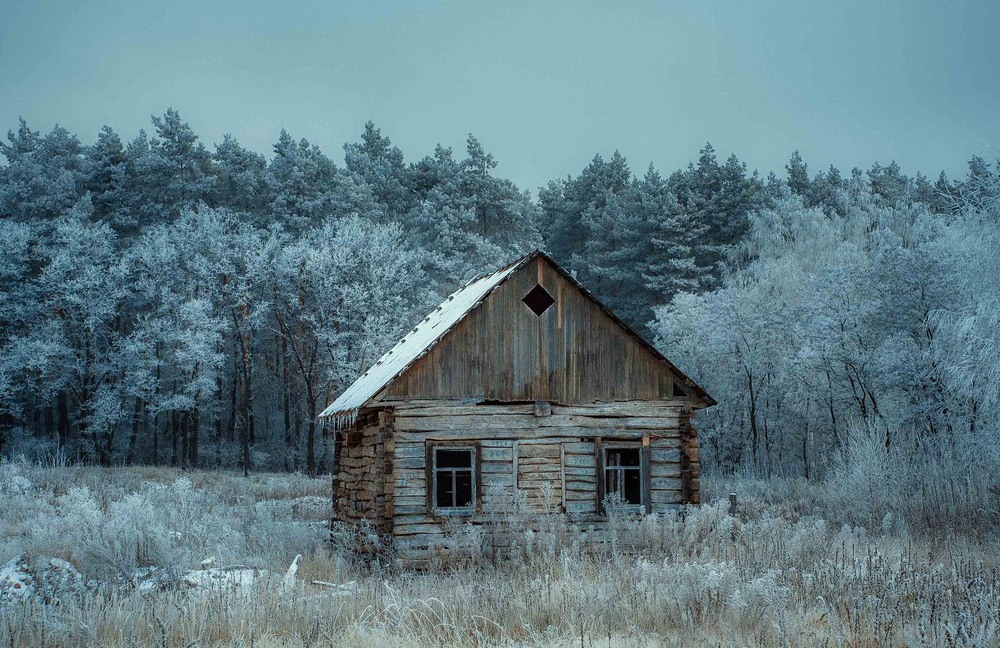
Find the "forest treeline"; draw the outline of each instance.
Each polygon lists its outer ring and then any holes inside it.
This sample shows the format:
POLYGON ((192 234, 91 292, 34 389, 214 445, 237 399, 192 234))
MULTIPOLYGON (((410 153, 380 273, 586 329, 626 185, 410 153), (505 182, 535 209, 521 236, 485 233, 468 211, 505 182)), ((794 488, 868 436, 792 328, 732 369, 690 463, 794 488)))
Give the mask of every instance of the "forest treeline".
POLYGON ((887 461, 912 452, 966 452, 996 458, 1000 354, 1000 178, 996 166, 974 156, 963 178, 906 176, 895 163, 844 173, 835 168, 813 174, 796 152, 781 175, 752 173, 734 154, 722 161, 708 144, 688 167, 663 175, 652 166, 636 175, 622 155, 596 156, 579 174, 550 182, 533 196, 495 173, 496 159, 470 134, 464 153, 441 147, 412 162, 370 122, 337 164, 313 144, 282 131, 269 157, 243 148, 231 135, 208 148, 173 109, 128 143, 106 126, 89 145, 59 126, 42 135, 22 121, 0 146, 7 163, 0 170, 0 453, 61 460, 303 470, 313 474, 330 469, 329 442, 316 414, 431 307, 466 280, 541 246, 721 402, 698 417, 705 462, 710 468, 812 477, 830 472, 853 451, 887 461))

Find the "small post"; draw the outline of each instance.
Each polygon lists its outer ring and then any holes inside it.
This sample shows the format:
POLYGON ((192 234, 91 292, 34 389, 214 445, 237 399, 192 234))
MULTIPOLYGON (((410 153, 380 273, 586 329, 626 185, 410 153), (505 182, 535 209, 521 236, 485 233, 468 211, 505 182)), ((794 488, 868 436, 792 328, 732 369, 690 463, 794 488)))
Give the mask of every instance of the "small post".
POLYGON ((735 516, 737 507, 737 493, 729 493, 729 505, 728 514, 731 516, 735 516))

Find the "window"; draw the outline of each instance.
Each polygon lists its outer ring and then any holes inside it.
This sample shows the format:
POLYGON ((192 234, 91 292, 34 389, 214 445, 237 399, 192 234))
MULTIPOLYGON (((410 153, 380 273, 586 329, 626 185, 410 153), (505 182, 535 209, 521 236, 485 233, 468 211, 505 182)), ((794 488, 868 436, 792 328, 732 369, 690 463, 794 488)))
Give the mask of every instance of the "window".
POLYGON ((428 503, 435 513, 443 515, 470 514, 475 511, 477 495, 477 454, 475 446, 437 445, 429 447, 429 458, 428 503))
POLYGON ((638 441, 613 441, 605 445, 604 441, 599 437, 594 440, 597 468, 597 501, 598 509, 603 512, 608 499, 619 502, 623 510, 634 512, 651 512, 651 469, 649 448, 638 441))
POLYGON ((535 315, 539 317, 556 301, 539 283, 534 288, 521 299, 535 315))
POLYGON ((605 473, 605 494, 617 494, 625 505, 642 506, 642 472, 639 448, 606 448, 605 453, 604 469, 605 473))

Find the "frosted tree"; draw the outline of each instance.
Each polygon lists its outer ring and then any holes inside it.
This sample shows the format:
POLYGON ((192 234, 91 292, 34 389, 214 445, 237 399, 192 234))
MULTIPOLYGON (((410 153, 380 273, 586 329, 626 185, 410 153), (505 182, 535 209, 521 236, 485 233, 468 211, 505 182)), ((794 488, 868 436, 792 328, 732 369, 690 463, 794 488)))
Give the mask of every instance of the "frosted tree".
POLYGON ((421 277, 412 273, 416 264, 412 254, 405 246, 399 225, 379 225, 358 217, 341 221, 331 221, 312 231, 299 242, 282 250, 275 263, 274 316, 297 378, 302 383, 306 408, 306 470, 314 475, 320 466, 316 456, 317 416, 338 390, 345 387, 377 358, 392 338, 386 333, 399 332, 411 322, 413 301, 420 298, 421 277))
MULTIPOLYGON (((579 260, 584 258, 581 254, 593 233, 583 224, 583 213, 588 210, 601 210, 605 205, 607 196, 624 190, 630 183, 631 173, 624 157, 617 150, 607 162, 598 154, 578 177, 551 183, 539 193, 545 244, 560 262, 569 264, 575 252, 579 260)), ((570 265, 570 269, 585 273, 586 268, 570 265)), ((580 278, 587 280, 585 274, 580 278)))
POLYGON ((414 203, 410 188, 409 172, 404 162, 403 154, 398 147, 393 146, 389 138, 384 136, 371 120, 366 123, 361 142, 344 145, 345 164, 348 171, 354 175, 358 184, 370 187, 375 200, 381 204, 383 212, 391 218, 400 219, 412 208, 414 203))
POLYGON ((6 366, 20 365, 20 373, 40 403, 59 401, 58 442, 104 464, 111 462, 117 430, 129 411, 115 385, 125 368, 123 348, 128 344, 129 334, 118 317, 129 296, 126 266, 117 253, 114 233, 107 224, 91 222, 90 203, 82 202, 57 220, 50 240, 40 252, 41 270, 32 279, 31 296, 40 306, 30 324, 7 341, 3 355, 6 366))
POLYGON ((95 218, 109 222, 119 233, 134 225, 123 211, 123 195, 126 171, 126 156, 124 147, 118 134, 109 126, 104 126, 100 132, 95 143, 86 148, 86 175, 85 188, 89 192, 95 218))
POLYGON ((274 146, 275 155, 267 169, 266 181, 270 199, 268 214, 292 233, 301 234, 311 227, 318 226, 328 217, 342 217, 354 214, 376 214, 380 211, 372 196, 370 187, 357 182, 351 174, 341 172, 331 160, 317 147, 304 139, 296 141, 283 129, 278 141, 274 146))
POLYGON ((264 156, 243 148, 231 134, 225 134, 221 143, 216 144, 213 156, 218 175, 215 187, 214 202, 233 211, 254 215, 258 221, 262 219, 261 210, 267 195, 265 180, 267 162, 264 156))
POLYGON ((0 216, 17 218, 23 220, 39 220, 55 218, 71 208, 82 195, 82 187, 84 176, 84 161, 80 141, 63 127, 55 126, 52 131, 43 136, 38 132, 30 129, 25 121, 21 118, 17 132, 8 132, 8 143, 0 142, 0 149, 7 161, 6 166, 0 168, 0 216))
POLYGON ((426 252, 420 258, 438 294, 447 294, 463 282, 480 273, 505 263, 539 245, 540 241, 535 227, 537 212, 528 195, 519 191, 511 182, 495 178, 491 172, 496 164, 474 137, 470 136, 468 142, 469 157, 461 162, 454 161, 450 150, 439 146, 433 158, 426 158, 418 165, 428 187, 424 196, 406 219, 406 229, 412 233, 414 242, 426 252))

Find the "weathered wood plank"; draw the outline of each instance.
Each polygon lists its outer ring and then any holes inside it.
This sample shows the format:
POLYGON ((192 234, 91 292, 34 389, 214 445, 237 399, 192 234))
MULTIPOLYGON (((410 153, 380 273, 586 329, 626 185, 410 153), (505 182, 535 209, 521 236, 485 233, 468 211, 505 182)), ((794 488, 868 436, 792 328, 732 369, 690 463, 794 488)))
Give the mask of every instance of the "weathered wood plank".
POLYGON ((512 448, 508 447, 482 447, 482 461, 486 462, 491 461, 508 462, 512 461, 512 448))
POLYGON ((682 479, 678 477, 679 478, 653 478, 652 480, 651 486, 653 490, 675 490, 680 491, 683 486, 682 479))
POLYGON ((567 478, 566 485, 567 491, 571 491, 584 493, 589 497, 593 497, 596 487, 596 477, 592 480, 587 481, 574 478, 567 478))
POLYGON ((681 468, 679 463, 665 463, 659 464, 655 463, 651 465, 650 474, 652 478, 675 478, 679 479, 681 476, 681 468))
POLYGON ((453 405, 446 401, 431 401, 385 402, 392 405, 399 417, 475 416, 497 416, 534 414, 534 404, 508 404, 498 405, 457 403, 453 405))
POLYGON ((484 488, 499 487, 513 488, 513 484, 514 480, 512 475, 501 475, 495 474, 485 475, 484 473, 483 480, 483 484, 484 488))
POLYGON ((673 448, 669 449, 658 447, 653 447, 651 450, 651 459, 654 464, 665 463, 681 463, 681 452, 680 448, 673 448))
MULTIPOLYGON (((507 413, 533 413, 534 407, 532 403, 489 404, 483 403, 470 403, 466 400, 430 399, 387 400, 383 403, 395 410, 397 414, 431 416, 450 413, 457 413, 463 415, 470 413, 502 414, 507 413)), ((656 400, 624 400, 609 402, 582 402, 569 405, 556 403, 552 404, 552 413, 586 413, 590 415, 600 415, 649 411, 658 412, 667 409, 684 409, 690 406, 690 400, 683 398, 656 400)))
POLYGON ((397 416, 396 428, 403 431, 448 431, 461 432, 470 436, 478 436, 482 430, 510 430, 556 428, 575 428, 606 431, 629 430, 646 430, 663 431, 676 429, 680 419, 675 416, 653 417, 625 417, 607 418, 578 415, 554 415, 546 417, 522 416, 517 415, 503 416, 485 416, 481 415, 422 417, 397 416))
POLYGON ((520 444, 518 449, 519 455, 519 462, 538 460, 543 460, 547 461, 556 460, 561 456, 559 444, 520 444))
POLYGON ((591 469, 596 466, 593 448, 590 455, 566 455, 566 464, 567 468, 572 467, 590 468, 591 469))
POLYGON ((397 443, 393 454, 397 459, 418 457, 420 458, 424 458, 425 452, 424 444, 420 443, 397 443))
POLYGON ((567 499, 565 506, 566 510, 566 513, 573 514, 592 513, 596 513, 596 505, 592 493, 589 498, 585 500, 567 499))
POLYGON ((491 461, 486 463, 485 460, 482 464, 482 471, 484 475, 492 473, 496 473, 511 474, 511 467, 512 465, 510 461, 504 462, 491 461))
POLYGON ((579 403, 571 405, 552 405, 552 415, 582 415, 600 417, 633 416, 641 416, 658 417, 666 415, 674 415, 689 405, 689 401, 677 400, 669 400, 665 401, 625 401, 609 403, 579 403))
POLYGON ((567 441, 563 443, 566 454, 593 454, 593 442, 567 441))
MULTIPOLYGON (((534 443, 553 442, 570 438, 591 437, 598 433, 605 433, 599 428, 585 428, 579 427, 547 428, 487 428, 476 430, 474 434, 470 434, 466 431, 459 435, 460 430, 400 430, 400 434, 409 442, 447 441, 465 438, 473 438, 481 441, 496 440, 515 440, 519 443, 534 443)), ((650 430, 634 429, 606 430, 606 436, 624 440, 637 440, 650 430)))
POLYGON ((419 457, 396 457, 394 460, 394 470, 409 469, 424 469, 426 458, 421 456, 419 457))

